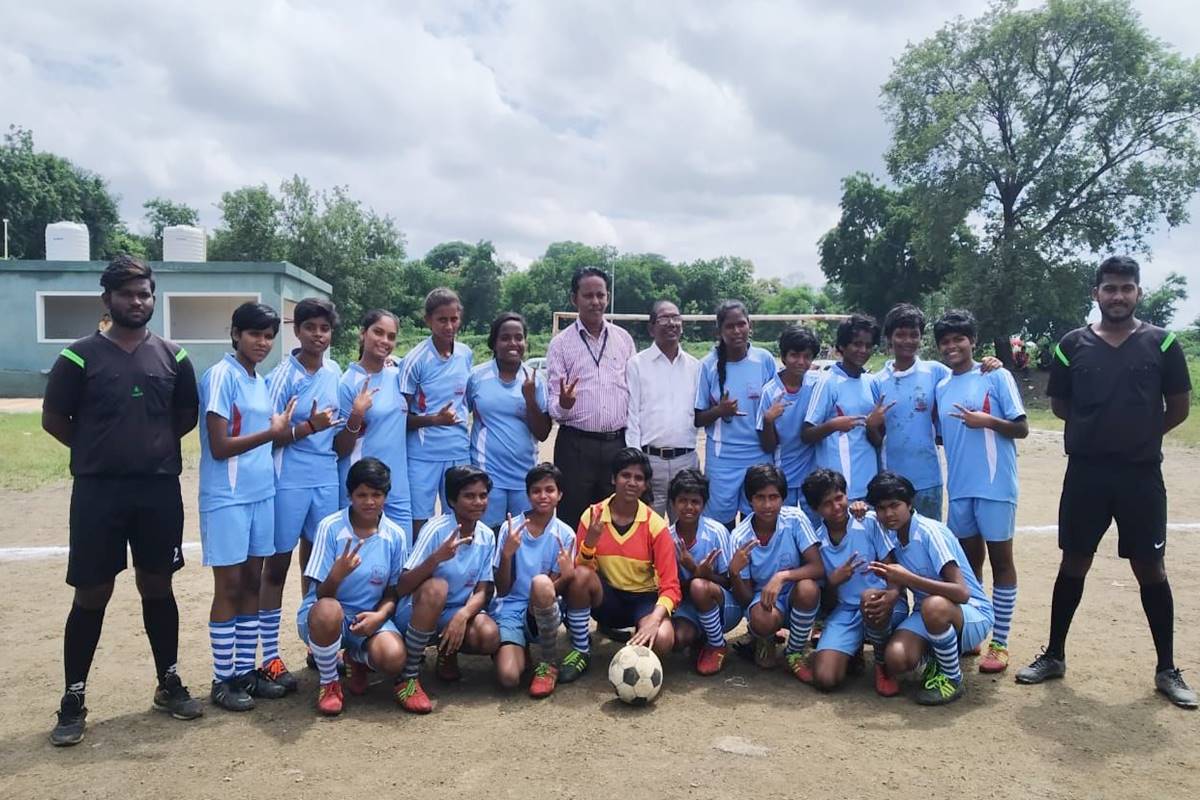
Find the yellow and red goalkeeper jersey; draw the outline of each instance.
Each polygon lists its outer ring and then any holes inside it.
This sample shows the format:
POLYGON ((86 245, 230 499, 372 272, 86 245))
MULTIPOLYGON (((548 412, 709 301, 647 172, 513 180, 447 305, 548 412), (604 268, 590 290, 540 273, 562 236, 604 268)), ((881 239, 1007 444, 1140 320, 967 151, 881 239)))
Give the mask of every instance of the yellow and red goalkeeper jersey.
MULTIPOLYGON (((613 588, 631 592, 658 592, 658 604, 672 612, 682 601, 675 546, 666 521, 645 504, 639 501, 636 517, 626 534, 621 535, 612 524, 610 508, 612 496, 599 504, 605 525, 593 557, 587 558, 581 551, 577 553, 577 564, 597 569, 600 576, 613 588)), ((593 507, 588 507, 582 515, 578 526, 577 541, 582 546, 592 519, 593 507)))

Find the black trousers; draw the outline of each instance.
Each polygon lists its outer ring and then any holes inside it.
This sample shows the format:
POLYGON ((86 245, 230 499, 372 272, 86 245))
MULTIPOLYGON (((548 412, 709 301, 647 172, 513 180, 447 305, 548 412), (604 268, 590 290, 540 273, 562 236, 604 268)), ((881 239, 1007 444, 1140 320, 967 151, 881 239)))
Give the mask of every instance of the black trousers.
POLYGON ((606 435, 613 438, 603 439, 568 426, 559 426, 554 449, 554 462, 563 474, 563 497, 558 509, 559 518, 576 530, 580 516, 587 507, 608 497, 614 490, 611 472, 611 463, 617 452, 626 446, 623 430, 606 435))

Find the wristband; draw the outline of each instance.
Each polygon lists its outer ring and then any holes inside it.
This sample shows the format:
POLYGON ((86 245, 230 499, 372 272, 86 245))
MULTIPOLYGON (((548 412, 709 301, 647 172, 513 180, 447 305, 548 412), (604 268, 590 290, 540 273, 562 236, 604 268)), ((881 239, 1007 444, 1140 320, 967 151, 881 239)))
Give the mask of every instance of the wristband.
POLYGON ((356 435, 362 432, 362 428, 361 422, 359 428, 351 428, 348 422, 345 429, 349 432, 356 435))
POLYGON ((303 424, 308 424, 310 429, 309 435, 314 435, 317 431, 311 421, 312 420, 306 420, 303 424))
POLYGON ((296 440, 296 428, 299 426, 291 426, 291 439, 294 444, 296 440))
POLYGON ((591 559, 595 557, 597 552, 596 547, 586 545, 586 543, 580 542, 579 551, 580 556, 587 559, 591 559))

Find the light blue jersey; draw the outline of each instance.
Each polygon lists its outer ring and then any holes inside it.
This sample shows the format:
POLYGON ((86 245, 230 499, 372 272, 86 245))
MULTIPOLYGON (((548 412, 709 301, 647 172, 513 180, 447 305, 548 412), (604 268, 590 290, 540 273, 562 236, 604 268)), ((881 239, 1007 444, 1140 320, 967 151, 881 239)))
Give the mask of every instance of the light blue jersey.
POLYGON ((407 460, 407 402, 399 387, 399 370, 395 367, 385 367, 377 373, 369 374, 355 361, 346 368, 339 383, 339 414, 344 419, 349 419, 354 400, 366 380, 370 389, 378 389, 373 396, 371 408, 366 412, 361 431, 350 454, 338 460, 339 484, 343 506, 348 505, 345 483, 350 467, 364 457, 375 457, 391 469, 391 489, 386 500, 386 514, 396 523, 402 526, 411 526, 411 509, 409 495, 407 460))
MULTIPOLYGON (((493 531, 481 522, 476 522, 472 543, 459 546, 454 557, 437 565, 431 576, 443 579, 448 583, 448 592, 445 609, 463 607, 478 583, 493 581, 493 563, 496 546, 496 540, 493 531)), ((405 571, 414 569, 424 562, 448 538, 455 535, 459 524, 454 514, 444 514, 427 521, 420 531, 415 545, 404 566, 405 571)))
POLYGON ((428 337, 411 349, 404 359, 400 377, 401 392, 412 398, 410 413, 418 415, 435 415, 448 404, 452 406, 460 422, 452 426, 430 426, 408 432, 409 458, 419 461, 467 461, 469 457, 466 393, 466 389, 473 362, 473 356, 470 346, 455 340, 452 354, 447 358, 442 358, 433 343, 432 337, 428 337))
MULTIPOLYGON (((491 360, 472 369, 466 387, 466 404, 475 417, 470 432, 471 462, 490 476, 496 489, 525 491, 525 475, 536 463, 538 442, 528 426, 523 388, 525 373, 520 369, 513 381, 505 383, 500 377, 497 361, 491 360)), ((543 378, 540 374, 535 377, 537 406, 543 413, 548 411, 546 388, 543 378)))
POLYGON ((869 589, 886 589, 886 581, 865 569, 871 561, 883 561, 892 551, 894 544, 884 531, 872 512, 859 521, 850 515, 843 539, 836 545, 832 542, 826 525, 823 521, 815 533, 821 543, 820 553, 827 578, 835 570, 847 562, 857 553, 862 565, 855 570, 850 579, 837 587, 839 604, 857 609, 860 605, 862 594, 869 589))
MULTIPOLYGON (((725 459, 748 466, 765 461, 766 457, 760 445, 755 424, 756 415, 763 387, 775 375, 776 367, 774 357, 762 348, 751 346, 746 356, 740 361, 726 363, 724 390, 730 398, 738 401, 739 416, 734 416, 727 420, 720 417, 706 427, 706 465, 717 459, 725 459)), ((700 376, 694 408, 703 411, 719 403, 723 395, 719 379, 717 353, 715 349, 707 354, 701 362, 700 376)))
MULTIPOLYGON (((741 577, 752 581, 756 591, 761 591, 762 587, 778 572, 798 568, 806 563, 802 553, 819 542, 806 516, 798 508, 784 506, 778 517, 775 531, 767 542, 751 549, 748 566, 741 571, 741 577)), ((754 515, 751 514, 734 528, 731 536, 733 549, 739 549, 758 537, 753 528, 754 515)))
POLYGON ((918 491, 941 486, 943 482, 937 449, 934 413, 936 385, 951 374, 950 369, 940 362, 917 359, 908 370, 896 370, 893 361, 888 361, 882 370, 870 379, 874 401, 883 398, 885 408, 891 405, 885 413, 885 435, 880 457, 882 468, 897 472, 910 480, 918 491))
MULTIPOLYGON (((696 564, 700 564, 714 549, 718 553, 712 565, 713 572, 718 575, 727 575, 729 571, 729 563, 733 553, 732 540, 729 532, 724 525, 709 517, 700 516, 696 537, 688 551, 696 564)), ((684 542, 677 532, 675 524, 668 527, 678 552, 684 547, 684 542)), ((678 569, 681 582, 693 578, 692 571, 685 569, 680 561, 678 569)))
POLYGON ((939 382, 936 389, 937 410, 947 459, 947 489, 951 501, 962 498, 978 498, 1016 503, 1018 496, 1016 441, 989 429, 970 429, 959 419, 950 415, 957 413, 956 405, 1011 421, 1024 417, 1026 413, 1013 377, 1006 369, 1001 368, 985 374, 980 371, 980 365, 976 362, 969 371, 960 375, 952 375, 939 382))
POLYGON ((215 459, 212 454, 206 421, 207 414, 213 413, 225 420, 227 434, 232 438, 266 430, 270 426, 271 404, 266 380, 257 374, 250 375, 232 353, 227 353, 221 360, 205 371, 199 383, 200 415, 199 433, 201 449, 199 491, 199 511, 206 512, 234 505, 255 503, 274 496, 275 482, 270 443, 265 443, 246 452, 226 459, 215 459))
MULTIPOLYGON (((309 374, 297 357, 299 350, 295 350, 272 371, 267 380, 274 413, 282 413, 291 399, 296 398, 292 419, 292 426, 301 425, 309 419, 315 401, 319 412, 329 407, 339 416, 339 386, 341 371, 336 362, 327 359, 315 373, 309 374)), ((338 482, 337 458, 333 448, 333 440, 339 428, 331 427, 273 450, 276 486, 282 489, 306 489, 337 486, 338 482)))
MULTIPOLYGON (((529 602, 531 584, 534 577, 540 574, 558 576, 558 557, 560 548, 573 557, 575 549, 576 535, 567 524, 555 516, 539 536, 534 537, 527 531, 522 532, 520 545, 513 557, 513 581, 509 592, 503 596, 496 595, 489 612, 497 619, 518 617, 523 621, 529 602)), ((509 535, 508 520, 500 525, 492 567, 498 571, 502 558, 503 546, 509 535)), ((526 518, 524 514, 513 517, 513 525, 519 528, 526 518)))
MULTIPOLYGON (((886 531, 893 548, 893 553, 897 563, 916 575, 933 580, 944 580, 940 572, 950 562, 957 564, 970 593, 970 604, 991 612, 991 601, 976 577, 957 538, 946 525, 912 513, 909 529, 909 543, 905 546, 900 544, 898 537, 894 531, 886 531)), ((913 612, 918 611, 926 593, 910 588, 914 601, 913 612)))
MULTIPOLYGON (((865 498, 867 485, 878 471, 877 451, 867 437, 865 425, 858 425, 846 433, 834 432, 816 444, 815 466, 839 471, 847 481, 849 499, 865 498)), ((820 381, 815 388, 805 416, 805 424, 819 425, 836 416, 867 416, 875 406, 869 375, 862 373, 857 377, 849 377, 840 362, 822 373, 820 381)))
POLYGON ((303 575, 313 580, 303 604, 308 605, 315 603, 318 584, 326 579, 336 559, 342 555, 348 543, 352 552, 362 541, 358 554, 361 563, 339 584, 336 597, 347 616, 376 609, 386 589, 397 584, 409 551, 407 533, 383 514, 375 534, 361 541, 350 524, 350 509, 344 509, 321 520, 314 540, 312 554, 303 575))
POLYGON ((820 372, 808 371, 803 377, 800 387, 794 392, 789 391, 777 373, 764 385, 757 412, 756 427, 759 432, 765 428, 765 412, 781 397, 786 407, 782 414, 775 422, 778 444, 774 454, 774 464, 784 472, 790 490, 798 490, 804 480, 814 468, 815 446, 801 441, 800 434, 813 391, 820 378, 820 372))

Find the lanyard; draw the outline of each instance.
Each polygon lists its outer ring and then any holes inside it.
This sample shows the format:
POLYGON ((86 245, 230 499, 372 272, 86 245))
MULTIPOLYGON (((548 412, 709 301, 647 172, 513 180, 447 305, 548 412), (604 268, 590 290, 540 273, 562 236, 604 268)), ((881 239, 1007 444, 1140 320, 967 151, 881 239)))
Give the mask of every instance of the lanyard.
POLYGON ((586 334, 582 327, 579 328, 579 333, 588 352, 598 369, 599 368, 607 346, 609 332, 606 325, 601 339, 601 347, 598 355, 594 353, 591 347, 586 334))

